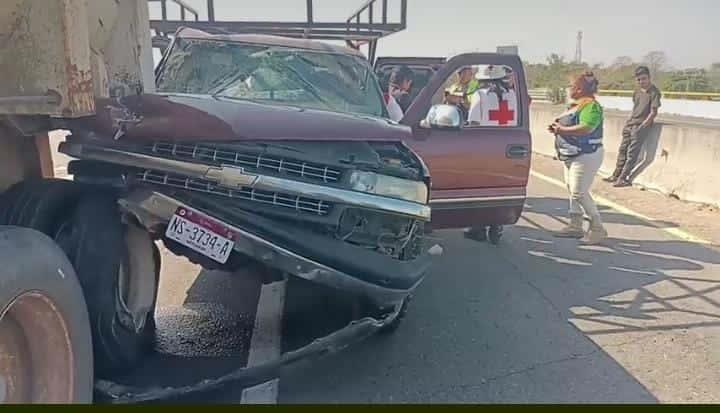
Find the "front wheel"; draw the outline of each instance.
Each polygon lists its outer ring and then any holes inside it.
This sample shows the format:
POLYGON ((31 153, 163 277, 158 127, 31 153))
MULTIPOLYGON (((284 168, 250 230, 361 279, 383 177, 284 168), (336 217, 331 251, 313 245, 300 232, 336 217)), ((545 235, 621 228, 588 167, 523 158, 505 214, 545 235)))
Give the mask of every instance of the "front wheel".
POLYGON ((73 269, 65 255, 47 236, 32 230, 15 227, 0 227, 0 345, 0 404, 9 403, 91 403, 93 394, 93 351, 89 320, 82 291, 73 269))
POLYGON ((98 375, 102 377, 112 373, 130 370, 139 364, 152 347, 155 331, 154 314, 159 274, 159 256, 150 237, 144 229, 122 222, 116 199, 112 194, 85 194, 78 203, 73 214, 60 227, 56 235, 56 240, 74 264, 87 301, 95 347, 95 362, 98 375))

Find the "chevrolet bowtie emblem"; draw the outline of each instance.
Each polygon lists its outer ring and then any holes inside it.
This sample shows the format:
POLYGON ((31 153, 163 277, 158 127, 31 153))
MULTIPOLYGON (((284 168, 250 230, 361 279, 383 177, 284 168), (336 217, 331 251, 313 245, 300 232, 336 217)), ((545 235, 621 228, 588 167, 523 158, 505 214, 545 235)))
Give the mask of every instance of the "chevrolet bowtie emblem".
POLYGON ((259 179, 258 175, 250 173, 246 173, 244 169, 239 167, 223 165, 219 168, 215 167, 209 168, 205 175, 207 179, 217 182, 219 185, 227 187, 253 187, 259 179))

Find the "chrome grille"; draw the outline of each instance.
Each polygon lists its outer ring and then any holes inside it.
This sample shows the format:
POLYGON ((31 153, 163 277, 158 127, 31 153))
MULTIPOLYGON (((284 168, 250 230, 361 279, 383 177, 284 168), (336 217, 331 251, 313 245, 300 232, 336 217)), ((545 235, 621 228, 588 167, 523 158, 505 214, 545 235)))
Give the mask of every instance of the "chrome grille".
POLYGON ((136 174, 136 179, 145 183, 166 186, 233 198, 293 209, 299 212, 315 214, 321 216, 328 215, 331 205, 324 201, 309 198, 250 188, 230 189, 219 186, 211 181, 189 178, 179 175, 150 170, 146 170, 136 174))
POLYGON ((258 172, 268 171, 328 183, 333 183, 339 181, 341 174, 341 170, 323 165, 290 159, 276 157, 263 154, 247 153, 224 148, 222 149, 204 145, 158 142, 149 145, 144 149, 155 155, 181 160, 193 160, 198 162, 228 164, 252 169, 258 172))

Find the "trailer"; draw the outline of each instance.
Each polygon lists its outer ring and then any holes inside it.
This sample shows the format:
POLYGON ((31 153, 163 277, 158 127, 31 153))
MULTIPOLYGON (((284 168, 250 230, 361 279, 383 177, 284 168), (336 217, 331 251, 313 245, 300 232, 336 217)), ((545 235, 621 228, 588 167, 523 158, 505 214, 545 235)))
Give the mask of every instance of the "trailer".
MULTIPOLYGON (((107 114, 118 139, 139 122, 122 102, 124 98, 155 92, 155 75, 152 54, 153 46, 164 51, 182 26, 223 34, 252 33, 307 39, 342 40, 355 49, 368 46, 368 60, 374 61, 378 39, 405 29, 407 0, 400 1, 400 21, 393 22, 388 16, 388 0, 366 2, 344 22, 316 22, 311 0, 306 0, 307 20, 298 22, 244 22, 216 20, 214 2, 207 0, 206 21, 200 21, 200 13, 182 0, 160 0, 162 19, 149 20, 148 3, 159 0, 6 0, 0 6, 0 109, 0 269, 0 403, 89 403, 99 399, 117 403, 172 399, 194 392, 214 390, 229 383, 258 384, 277 376, 279 369, 298 360, 333 352, 389 326, 406 310, 402 305, 378 316, 360 318, 347 327, 268 364, 247 369, 241 367, 227 375, 182 388, 146 389, 121 386, 111 381, 114 369, 139 363, 150 345, 161 257, 142 215, 122 213, 124 206, 113 193, 79 183, 55 178, 48 133, 107 114), (178 7, 180 20, 168 18, 169 7, 178 7)), ((298 267, 310 265, 291 252, 270 255, 273 260, 298 267)), ((333 276, 327 266, 308 267, 313 277, 333 276)), ((157 195, 137 201, 160 203, 170 201, 157 195)), ((276 253, 260 238, 253 247, 276 253)), ((409 206, 393 200, 393 208, 409 206)), ((426 209, 413 207, 421 217, 426 209)), ((345 199, 335 190, 333 199, 345 199)), ((365 204, 374 205, 368 195, 365 204)))

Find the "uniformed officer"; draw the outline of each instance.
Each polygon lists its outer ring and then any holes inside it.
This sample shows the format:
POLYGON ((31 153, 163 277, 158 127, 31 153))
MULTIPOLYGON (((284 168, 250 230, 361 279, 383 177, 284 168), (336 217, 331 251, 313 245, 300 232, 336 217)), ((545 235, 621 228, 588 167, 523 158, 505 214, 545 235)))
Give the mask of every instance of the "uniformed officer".
POLYGON ((448 88, 445 91, 444 99, 446 104, 450 104, 458 106, 461 110, 464 116, 464 119, 467 119, 468 112, 470 108, 470 102, 469 97, 476 92, 480 85, 478 81, 475 78, 475 69, 471 66, 464 66, 457 72, 457 81, 448 88))

